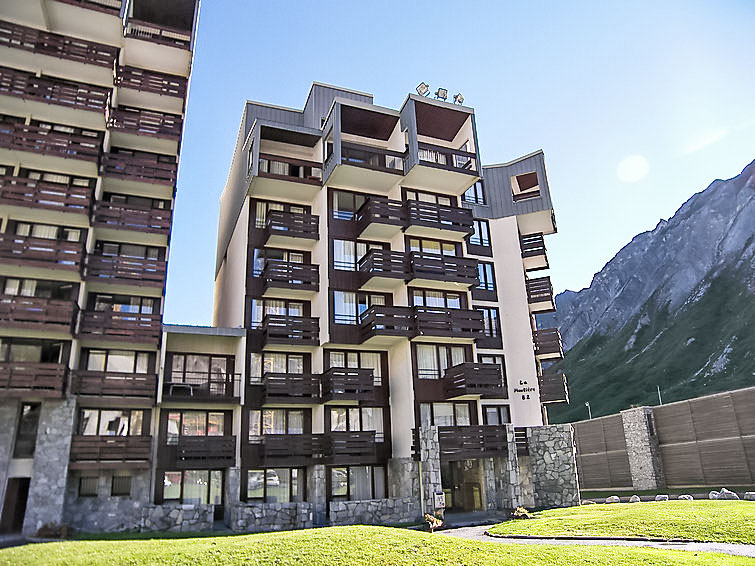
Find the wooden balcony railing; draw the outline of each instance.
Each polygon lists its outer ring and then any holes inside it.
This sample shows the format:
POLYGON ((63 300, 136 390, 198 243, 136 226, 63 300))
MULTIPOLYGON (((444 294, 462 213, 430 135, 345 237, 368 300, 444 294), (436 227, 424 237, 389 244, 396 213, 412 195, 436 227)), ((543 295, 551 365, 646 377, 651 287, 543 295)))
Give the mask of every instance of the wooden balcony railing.
MULTIPOLYGON (((528 302, 529 304, 546 302, 552 304, 554 300, 553 293, 553 289, 549 276, 525 280, 528 302)), ((552 308, 548 310, 553 310, 552 308)))
POLYGON ((223 374, 203 374, 191 375, 186 374, 177 376, 166 375, 163 385, 163 400, 218 401, 225 402, 240 399, 240 374, 229 373, 223 374))
POLYGON ((79 334, 93 336, 122 341, 145 342, 157 342, 160 336, 161 328, 161 317, 160 313, 152 314, 83 310, 80 314, 79 334))
POLYGON ((105 88, 97 86, 43 77, 37 77, 35 74, 6 67, 0 67, 0 94, 17 97, 26 100, 32 100, 90 111, 99 112, 104 112, 107 103, 109 91, 105 88))
POLYGON ((119 66, 116 70, 114 84, 122 88, 126 88, 134 90, 179 98, 185 98, 187 89, 187 78, 134 67, 124 66, 119 66))
POLYGON ((286 344, 319 345, 319 319, 315 317, 276 315, 266 315, 261 322, 260 328, 264 344, 286 344))
POLYGON ((166 260, 154 260, 116 256, 108 256, 99 254, 87 255, 86 262, 86 279, 103 281, 120 284, 155 287, 161 287, 165 284, 167 265, 166 260))
POLYGON ((541 375, 538 376, 541 403, 569 403, 568 387, 566 376, 562 370, 551 370, 550 368, 542 371, 541 375))
POLYGON ((149 436, 96 436, 74 435, 71 442, 70 455, 72 469, 145 468, 150 466, 152 438, 149 436))
POLYGON ((378 453, 376 443, 376 431, 349 432, 337 432, 333 431, 326 435, 325 450, 326 462, 330 464, 342 465, 357 464, 366 464, 376 462, 378 453))
POLYGON ((402 252, 396 252, 388 250, 378 249, 371 249, 359 261, 358 268, 363 280, 365 283, 374 277, 383 277, 407 280, 409 277, 409 267, 406 254, 402 252))
POLYGON ((126 24, 125 33, 126 37, 130 37, 138 39, 146 40, 151 42, 187 50, 191 48, 191 32, 156 24, 149 22, 145 22, 130 18, 126 24))
POLYGON ((99 201, 95 203, 92 221, 94 226, 168 235, 171 229, 172 211, 168 209, 161 209, 143 205, 99 201))
POLYGON ((434 307, 412 307, 415 314, 415 331, 414 336, 433 336, 463 338, 477 338, 483 335, 484 331, 483 313, 477 310, 457 309, 434 307))
POLYGON ((457 283, 467 286, 475 286, 479 283, 478 274, 478 264, 477 259, 420 252, 410 252, 408 255, 411 274, 412 279, 426 279, 457 283))
POLYGON ((366 228, 372 224, 392 225, 404 228, 407 224, 407 212, 403 202, 375 196, 372 196, 367 198, 358 210, 356 214, 356 236, 360 235, 366 228))
POLYGON ((78 270, 83 253, 81 242, 71 242, 5 234, 0 234, 0 259, 10 264, 35 267, 74 270, 78 270))
POLYGON ((507 433, 505 425, 475 425, 473 426, 438 426, 438 433, 440 448, 440 461, 448 461, 506 456, 508 449, 507 433))
POLYGON ((91 204, 92 190, 87 187, 70 186, 22 177, 8 176, 0 176, 0 203, 10 205, 48 209, 75 213, 88 214, 91 204))
POLYGON ((502 371, 498 364, 466 362, 447 369, 443 377, 446 400, 466 395, 478 395, 482 397, 499 398, 507 398, 507 392, 504 386, 502 371))
POLYGON ((236 461, 236 436, 179 436, 176 448, 175 466, 180 469, 198 469, 221 468, 234 466, 236 461))
POLYGON ((539 234, 523 235, 520 236, 520 245, 523 258, 533 257, 542 255, 546 255, 546 250, 543 233, 537 233, 539 234))
POLYGON ((377 147, 358 144, 347 142, 341 142, 341 163, 344 165, 351 165, 384 172, 403 175, 405 153, 398 152, 377 147))
POLYGON ((179 140, 181 136, 183 122, 181 116, 150 110, 128 107, 117 107, 108 109, 107 122, 107 127, 112 130, 139 135, 179 140))
POLYGON ((101 159, 101 174, 105 177, 110 177, 139 182, 154 184, 175 185, 177 173, 177 164, 172 156, 170 161, 160 160, 157 155, 153 158, 138 156, 134 156, 124 153, 104 153, 101 159))
POLYGON ((420 142, 418 144, 418 158, 420 163, 437 167, 448 170, 476 175, 478 170, 477 163, 477 154, 436 145, 420 142))
POLYGON ((263 376, 261 381, 251 383, 253 385, 261 384, 263 388, 263 398, 265 403, 298 403, 312 404, 319 403, 321 396, 321 386, 319 376, 311 374, 276 373, 266 372, 263 376))
POLYGON ((269 288, 278 288, 293 289, 317 292, 319 289, 319 265, 294 263, 278 260, 273 260, 267 259, 261 275, 263 283, 263 291, 269 288))
POLYGON ((474 229, 473 224, 474 220, 472 211, 467 209, 433 203, 410 200, 405 203, 408 226, 421 226, 470 234, 474 233, 474 229))
POLYGON ((563 352, 561 339, 559 331, 555 328, 532 331, 535 351, 535 356, 563 357, 563 352))
POLYGON ((120 13, 122 4, 122 0, 57 0, 57 1, 84 8, 103 12, 118 16, 120 13))
POLYGON ((259 442, 250 444, 245 447, 245 465, 266 466, 273 466, 277 465, 290 466, 306 465, 321 460, 325 447, 325 435, 319 434, 270 434, 259 437, 259 442))
POLYGON ((58 300, 43 298, 15 296, 0 294, 0 325, 9 328, 18 328, 65 332, 70 332, 73 322, 75 308, 73 300, 58 300))
POLYGON ((112 68, 118 53, 117 47, 102 44, 77 38, 51 33, 5 21, 0 21, 0 46, 6 46, 31 52, 103 67, 112 68))
POLYGON ((61 397, 64 389, 66 370, 65 364, 59 363, 25 362, 2 362, 0 366, 0 395, 5 396, 12 393, 25 393, 40 397, 61 397))
POLYGON ((351 400, 358 401, 375 399, 375 386, 373 373, 373 369, 341 368, 330 368, 322 374, 321 378, 322 382, 322 403, 334 400, 351 400))
POLYGON ((99 157, 101 145, 101 136, 92 137, 60 132, 48 128, 17 123, 1 122, 0 127, 0 147, 12 150, 50 155, 64 158, 77 159, 96 162, 99 157))
POLYGON ((399 306, 393 307, 376 305, 367 309, 360 317, 360 328, 361 340, 364 341, 374 336, 411 337, 414 331, 414 314, 411 308, 399 306))
POLYGON ((318 186, 322 185, 322 167, 319 163, 288 157, 260 153, 259 158, 258 176, 262 177, 303 183, 318 186))
POLYGON ((318 216, 304 213, 296 213, 281 211, 268 211, 265 229, 266 233, 266 240, 273 236, 280 236, 318 240, 319 238, 319 220, 318 216))
POLYGON ((119 397, 154 398, 156 394, 157 375, 153 374, 129 373, 81 370, 74 370, 71 377, 71 392, 77 394, 98 397, 119 397))

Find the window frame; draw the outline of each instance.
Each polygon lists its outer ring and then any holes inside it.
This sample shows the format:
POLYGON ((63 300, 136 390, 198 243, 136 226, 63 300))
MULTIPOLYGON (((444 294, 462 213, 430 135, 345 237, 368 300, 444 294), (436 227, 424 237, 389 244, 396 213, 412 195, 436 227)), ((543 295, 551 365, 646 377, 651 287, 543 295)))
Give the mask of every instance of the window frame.
POLYGON ((142 408, 120 408, 86 407, 79 407, 77 415, 77 427, 78 435, 82 436, 99 437, 103 436, 116 438, 121 437, 148 436, 149 432, 145 433, 145 428, 149 430, 150 409, 142 408), (128 413, 128 425, 127 434, 123 435, 104 435, 100 434, 102 423, 102 411, 120 411, 128 413), (97 420, 95 428, 97 434, 85 434, 83 429, 84 419, 84 411, 97 411, 97 420), (133 422, 135 413, 141 413, 141 430, 136 435, 133 431, 133 422))
POLYGON ((361 468, 366 467, 370 469, 371 497, 368 499, 374 499, 377 492, 376 485, 375 468, 382 468, 383 482, 382 491, 385 497, 388 493, 387 484, 387 478, 386 467, 382 465, 370 464, 365 465, 349 465, 345 466, 337 465, 327 467, 327 474, 326 478, 327 484, 327 501, 366 501, 363 499, 351 499, 351 468, 361 468), (338 469, 346 469, 346 496, 337 495, 333 495, 333 470, 338 469))
POLYGON ((296 467, 279 466, 275 467, 251 468, 246 469, 246 475, 245 479, 246 487, 244 500, 261 503, 297 503, 306 501, 307 489, 307 475, 305 467, 296 467), (289 488, 288 501, 284 502, 277 502, 268 501, 268 471, 279 470, 289 470, 289 488), (249 474, 252 472, 262 472, 264 479, 262 483, 263 493, 262 497, 249 497, 249 474), (293 494, 294 488, 294 482, 292 478, 294 469, 300 477, 300 484, 301 492, 295 500, 293 494))

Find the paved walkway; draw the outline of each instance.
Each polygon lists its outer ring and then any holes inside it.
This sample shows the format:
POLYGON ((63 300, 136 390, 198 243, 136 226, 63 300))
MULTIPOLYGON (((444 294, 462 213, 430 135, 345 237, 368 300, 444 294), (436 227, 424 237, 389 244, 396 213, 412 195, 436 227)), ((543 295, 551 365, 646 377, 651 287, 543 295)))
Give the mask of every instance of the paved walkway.
POLYGON ((715 552, 738 556, 751 557, 755 558, 755 545, 724 543, 678 542, 668 542, 636 540, 575 538, 568 539, 560 538, 556 539, 540 538, 514 538, 492 537, 485 534, 488 525, 441 530, 436 532, 444 535, 488 542, 511 544, 579 545, 623 546, 628 547, 646 547, 671 550, 679 550, 699 552, 715 552))

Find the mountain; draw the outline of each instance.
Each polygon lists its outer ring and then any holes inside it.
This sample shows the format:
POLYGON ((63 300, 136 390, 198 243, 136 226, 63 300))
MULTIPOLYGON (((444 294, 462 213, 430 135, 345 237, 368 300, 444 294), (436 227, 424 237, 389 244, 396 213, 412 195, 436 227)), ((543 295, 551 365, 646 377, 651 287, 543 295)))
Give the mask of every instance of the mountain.
POLYGON ((659 385, 664 403, 755 384, 755 160, 732 180, 717 180, 683 204, 670 220, 661 220, 653 230, 639 234, 595 275, 589 287, 577 292, 567 290, 556 297, 557 312, 543 326, 558 325, 567 351, 561 365, 568 375, 571 405, 549 409, 551 422, 565 422, 587 418, 584 402, 589 401, 594 416, 610 414, 637 404, 657 404, 659 385))

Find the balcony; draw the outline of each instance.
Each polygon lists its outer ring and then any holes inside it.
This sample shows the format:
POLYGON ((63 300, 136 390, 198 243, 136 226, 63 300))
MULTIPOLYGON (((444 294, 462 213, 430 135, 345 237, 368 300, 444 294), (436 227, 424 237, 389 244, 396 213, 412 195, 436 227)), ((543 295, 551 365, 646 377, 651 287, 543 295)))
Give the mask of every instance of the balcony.
POLYGON ((475 425, 471 426, 438 426, 438 433, 440 448, 440 461, 453 461, 473 459, 503 457, 507 455, 508 449, 507 431, 505 425, 475 425))
MULTIPOLYGON (((100 136, 92 137, 66 133, 53 130, 45 127, 3 122, 0 126, 0 147, 13 152, 20 152, 46 155, 68 160, 80 160, 96 164, 100 153, 101 140, 100 136)), ((39 158, 31 164, 28 157, 20 155, 16 158, 35 167, 50 168, 52 164, 46 158, 39 158)), ((75 172, 83 174, 94 174, 92 167, 81 167, 75 172)), ((63 167, 67 169, 66 164, 59 164, 63 167)))
POLYGON ((71 442, 70 455, 71 462, 68 468, 78 470, 133 469, 149 469, 150 465, 152 437, 148 436, 94 436, 74 435, 71 442))
POLYGON ((410 200, 405 203, 408 224, 405 233, 410 236, 434 238, 457 241, 461 241, 474 232, 473 223, 473 213, 467 209, 419 201, 410 200))
POLYGON ((276 315, 266 315, 263 319, 260 326, 263 345, 276 344, 282 344, 308 346, 319 346, 319 319, 315 317, 276 315))
POLYGON ((98 397, 114 397, 154 399, 156 394, 157 374, 144 374, 97 371, 77 370, 72 373, 71 392, 78 395, 98 397))
POLYGON ((536 233, 538 234, 520 235, 520 245, 525 271, 532 271, 542 269, 546 269, 549 267, 543 233, 536 233))
POLYGON ((170 375, 166 376, 163 385, 163 393, 162 397, 164 401, 181 401, 222 402, 237 403, 240 398, 240 374, 227 373, 225 374, 197 375, 186 375, 174 380, 170 375))
POLYGON ((312 201, 319 192, 322 185, 322 167, 320 163, 284 156, 260 153, 257 172, 251 179, 250 186, 250 196, 277 199, 284 197, 300 200, 312 201))
POLYGON ((536 357, 540 360, 547 360, 563 358, 563 350, 559 331, 555 328, 550 329, 534 330, 533 335, 534 348, 536 357))
POLYGON ((538 377, 540 396, 540 402, 544 404, 553 403, 569 403, 568 387, 567 383, 566 376, 562 370, 553 370, 549 368, 544 370, 538 377))
POLYGON ((4 295, 0 293, 0 325, 6 328, 12 328, 32 330, 54 333, 54 332, 70 334, 72 327, 75 309, 73 300, 57 300, 44 298, 4 295))
POLYGON ((59 363, 24 362, 5 362, 0 364, 0 393, 1 397, 26 395, 35 397, 58 398, 62 397, 63 393, 66 368, 65 364, 59 363))
POLYGON ((316 404, 320 402, 321 388, 319 376, 310 374, 274 373, 268 372, 263 375, 261 383, 263 389, 262 398, 262 403, 295 404, 316 404))
MULTIPOLYGON (((130 17, 125 26, 123 43, 125 48, 121 63, 128 66, 153 69, 160 72, 173 75, 188 76, 191 68, 192 54, 192 35, 190 29, 177 29, 152 22, 140 21, 130 17)), ((191 28, 193 20, 193 15, 189 14, 186 28, 191 28)), ((193 12, 194 2, 182 4, 193 12)))
POLYGON ((183 113, 184 101, 187 90, 187 78, 129 66, 117 66, 114 83, 118 87, 118 100, 120 104, 131 106, 153 108, 167 113, 179 114, 183 113))
POLYGON ((94 206, 92 221, 93 226, 101 228, 136 231, 142 233, 158 234, 166 236, 170 233, 172 216, 172 211, 168 209, 153 208, 149 206, 132 204, 97 201, 94 206))
POLYGON ((445 372, 443 379, 445 396, 447 400, 473 396, 502 399, 507 397, 507 391, 504 386, 501 367, 497 364, 467 362, 448 368, 445 372))
POLYGON ((328 157, 325 165, 326 175, 328 170, 332 169, 327 180, 327 184, 332 185, 363 188, 375 192, 384 194, 398 182, 404 173, 404 164, 405 152, 399 152, 375 146, 371 146, 342 141, 340 149, 340 162, 332 162, 336 159, 335 152, 328 157))
POLYGON ((555 303, 553 293, 553 288, 549 277, 534 278, 525 280, 526 289, 529 307, 531 313, 555 312, 555 303))
POLYGON ((125 36, 131 38, 139 39, 166 46, 189 50, 191 47, 191 32, 163 25, 145 22, 130 18, 127 23, 125 30, 125 36))
POLYGON ((417 145, 417 152, 413 157, 413 164, 406 174, 405 182, 406 186, 429 189, 446 194, 458 196, 462 194, 480 178, 478 158, 476 153, 420 141, 417 145))
POLYGON ((295 213, 275 210, 277 211, 268 211, 265 228, 265 245, 273 247, 306 250, 311 249, 319 238, 319 216, 303 213, 295 213))
POLYGON ((0 176, 0 204, 34 208, 40 208, 62 212, 80 214, 88 214, 91 206, 92 190, 86 187, 70 186, 22 177, 6 176, 0 176))
POLYGON ((163 446, 161 458, 169 461, 169 467, 180 469, 212 469, 232 467, 236 464, 236 436, 179 436, 176 444, 163 446))
POLYGON ((122 4, 122 0, 58 0, 56 1, 92 10, 100 11, 114 15, 119 17, 122 4))
POLYGON ((183 120, 181 116, 157 111, 133 107, 119 106, 108 110, 107 121, 107 127, 111 133, 112 143, 117 146, 129 147, 144 151, 167 154, 177 153, 182 131, 183 120))
POLYGON ((358 268, 360 275, 361 289, 376 291, 391 291, 409 279, 409 267, 406 254, 402 252, 396 252, 380 249, 371 249, 359 261, 358 268))
POLYGON ((111 190, 116 192, 120 190, 125 191, 145 188, 140 184, 145 183, 152 187, 156 184, 171 187, 166 196, 172 197, 177 173, 177 165, 175 158, 166 156, 147 156, 131 155, 127 153, 104 153, 101 159, 101 172, 111 190))
POLYGON ((268 259, 261 274, 263 295, 267 296, 273 294, 277 297, 298 298, 306 298, 319 291, 319 265, 294 263, 278 260, 272 260, 268 259))
POLYGON ((362 344, 379 345, 390 345, 403 338, 410 338, 414 331, 414 315, 411 307, 401 306, 382 306, 376 305, 367 309, 360 317, 360 335, 362 344))
POLYGON ((363 239, 390 238, 401 232, 407 222, 406 211, 402 202, 380 197, 372 196, 367 198, 356 214, 356 231, 355 236, 363 239))
POLYGON ((459 289, 465 291, 479 283, 478 276, 478 263, 476 259, 430 253, 416 252, 408 253, 410 274, 409 282, 413 285, 420 286, 440 287, 446 289, 459 289))
POLYGON ((86 262, 86 280, 110 283, 114 284, 153 287, 163 288, 166 278, 167 262, 163 260, 154 260, 116 256, 108 256, 99 254, 87 255, 86 262))
POLYGON ((321 434, 269 434, 258 437, 259 441, 249 443, 243 447, 243 463, 244 467, 273 466, 305 466, 322 460, 325 442, 325 436, 321 434))
POLYGON ((83 310, 80 314, 79 334, 84 338, 97 338, 116 341, 156 344, 159 340, 162 326, 160 313, 150 314, 104 311, 83 310))
POLYGON ((63 269, 73 271, 78 271, 83 254, 82 243, 62 241, 22 236, 18 236, 11 234, 0 234, 0 258, 6 263, 23 267, 36 268, 63 269))
POLYGON ((481 311, 474 310, 427 307, 413 307, 415 315, 415 325, 414 338, 435 340, 435 338, 458 339, 466 341, 471 341, 483 335, 484 331, 483 315, 481 311))
POLYGON ((329 401, 375 401, 375 388, 373 370, 369 369, 343 368, 330 368, 322 374, 322 398, 321 402, 325 403, 329 401))
POLYGON ((385 446, 381 443, 376 443, 376 431, 350 432, 337 432, 333 431, 326 435, 325 446, 325 460, 328 465, 344 465, 377 463, 379 459, 378 447, 385 446))

